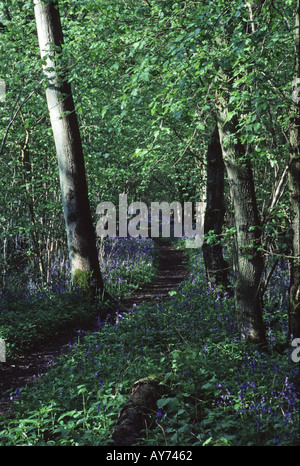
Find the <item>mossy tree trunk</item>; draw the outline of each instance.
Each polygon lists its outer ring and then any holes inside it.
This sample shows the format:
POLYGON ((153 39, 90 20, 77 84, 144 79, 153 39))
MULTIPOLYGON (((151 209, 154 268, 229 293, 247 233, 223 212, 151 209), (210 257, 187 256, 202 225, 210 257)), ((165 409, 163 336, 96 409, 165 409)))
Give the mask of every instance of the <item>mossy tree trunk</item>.
POLYGON ((71 88, 66 76, 67 71, 62 59, 63 49, 63 35, 57 1, 45 1, 35 0, 35 14, 38 37, 41 56, 44 61, 43 70, 47 82, 46 95, 57 155, 61 190, 67 236, 72 278, 74 284, 82 284, 90 286, 97 290, 104 288, 98 260, 95 231, 90 210, 83 152, 80 133, 71 88))

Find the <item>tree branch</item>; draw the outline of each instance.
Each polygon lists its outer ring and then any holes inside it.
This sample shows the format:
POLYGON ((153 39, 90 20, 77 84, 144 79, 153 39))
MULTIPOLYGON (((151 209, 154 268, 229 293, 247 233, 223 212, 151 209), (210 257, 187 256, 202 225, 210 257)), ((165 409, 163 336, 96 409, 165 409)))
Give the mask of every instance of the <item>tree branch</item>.
MULTIPOLYGON (((12 109, 9 123, 3 138, 1 145, 0 151, 0 155, 2 155, 8 135, 9 131, 17 116, 20 111, 25 103, 29 100, 36 91, 36 89, 34 89, 23 101, 19 106, 20 95, 21 97, 21 91, 19 92, 15 103, 12 109), (15 111, 16 106, 18 106, 17 110, 15 111)), ((43 78, 39 83, 39 85, 43 82, 43 78)))

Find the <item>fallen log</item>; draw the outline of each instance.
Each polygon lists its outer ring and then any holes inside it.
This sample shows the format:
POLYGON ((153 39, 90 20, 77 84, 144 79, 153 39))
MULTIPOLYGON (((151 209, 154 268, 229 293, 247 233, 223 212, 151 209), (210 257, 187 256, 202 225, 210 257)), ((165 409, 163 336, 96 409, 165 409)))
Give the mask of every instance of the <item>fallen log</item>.
POLYGON ((151 428, 155 423, 155 419, 157 411, 157 402, 166 391, 166 387, 160 384, 160 378, 148 377, 139 380, 134 383, 130 392, 129 399, 125 404, 119 415, 112 437, 115 446, 130 446, 137 442, 141 437, 142 430, 146 427, 151 428))

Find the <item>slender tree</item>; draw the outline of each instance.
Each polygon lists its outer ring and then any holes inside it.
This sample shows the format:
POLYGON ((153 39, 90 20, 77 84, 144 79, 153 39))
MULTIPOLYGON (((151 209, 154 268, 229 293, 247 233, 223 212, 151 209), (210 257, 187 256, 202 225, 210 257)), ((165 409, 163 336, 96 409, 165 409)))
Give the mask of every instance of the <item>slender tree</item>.
MULTIPOLYGON (((221 60, 217 75, 218 81, 215 93, 215 105, 220 141, 230 192, 236 236, 236 277, 234 294, 240 338, 252 343, 267 344, 262 312, 263 304, 261 289, 261 284, 264 267, 264 258, 262 253, 261 242, 262 235, 260 218, 257 204, 251 157, 251 147, 243 142, 240 132, 241 124, 241 111, 233 97, 235 91, 241 88, 238 81, 240 77, 236 70, 229 51, 231 45, 240 33, 246 42, 254 32, 253 12, 250 3, 246 2, 249 9, 249 18, 241 26, 236 24, 232 16, 227 22, 220 20, 221 31, 215 38, 217 46, 225 56, 228 51, 230 59, 225 58, 221 60)), ((247 76, 250 70, 246 69, 243 73, 247 76)))
MULTIPOLYGON (((21 150, 22 166, 23 172, 24 184, 26 188, 26 202, 28 207, 31 225, 32 229, 31 231, 31 235, 35 253, 38 261, 42 283, 46 283, 46 273, 45 266, 40 245, 40 241, 34 208, 33 196, 30 188, 33 186, 32 179, 32 169, 30 160, 29 149, 29 137, 30 133, 27 129, 25 139, 23 146, 21 150)), ((22 118, 23 121, 23 115, 22 118)))
MULTIPOLYGON (((293 259, 291 259, 290 278, 289 303, 289 334, 296 338, 300 338, 300 99, 299 96, 294 100, 294 105, 290 128, 290 158, 288 172, 288 182, 290 197, 290 204, 292 216, 291 224, 292 236, 292 243, 293 259)), ((300 2, 298 0, 297 5, 295 27, 295 83, 299 86, 300 77, 300 2)))
POLYGON ((206 206, 204 228, 204 235, 212 233, 216 240, 211 242, 208 241, 209 236, 207 236, 202 248, 208 282, 228 290, 229 284, 228 275, 229 265, 224 259, 222 246, 220 240, 224 223, 225 208, 224 199, 224 165, 218 129, 216 125, 207 149, 206 166, 207 179, 206 184, 206 206))
POLYGON ((67 236, 72 278, 74 284, 82 284, 91 286, 97 289, 103 288, 103 283, 99 265, 96 244, 96 238, 90 210, 83 152, 80 133, 72 95, 71 87, 66 77, 67 71, 62 63, 63 41, 63 34, 57 0, 45 1, 35 0, 35 17, 41 56, 44 62, 43 69, 47 84, 46 95, 57 155, 63 206, 67 236))
POLYGON ((216 97, 216 103, 220 139, 234 213, 234 219, 236 231, 237 253, 237 274, 235 288, 235 301, 240 337, 250 342, 265 343, 265 332, 262 314, 262 300, 260 288, 264 262, 262 254, 259 249, 261 236, 260 221, 257 206, 252 170, 249 156, 239 138, 237 128, 237 116, 229 118, 229 102, 230 92, 226 89, 216 97))

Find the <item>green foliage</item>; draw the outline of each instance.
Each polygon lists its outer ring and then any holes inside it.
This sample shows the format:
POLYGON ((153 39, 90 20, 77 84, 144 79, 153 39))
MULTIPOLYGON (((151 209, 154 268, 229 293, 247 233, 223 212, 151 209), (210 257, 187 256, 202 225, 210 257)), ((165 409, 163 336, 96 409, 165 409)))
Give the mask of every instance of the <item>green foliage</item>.
MULTIPOLYGON (((52 282, 44 285, 36 281, 29 284, 27 271, 11 276, 8 282, 8 292, 1 296, 0 306, 0 336, 6 340, 8 357, 12 357, 39 346, 46 342, 53 341, 60 335, 80 326, 87 327, 94 325, 97 318, 108 311, 110 305, 103 300, 103 295, 91 300, 90 293, 86 293, 86 288, 90 286, 90 275, 80 271, 77 275, 77 283, 71 283, 70 273, 63 277, 52 275, 52 282)), ((106 289, 114 296, 120 299, 132 294, 136 290, 156 277, 158 264, 157 251, 154 247, 151 240, 125 240, 121 242, 115 239, 107 241, 109 248, 106 252, 101 249, 100 257, 102 262, 102 271, 106 289)))
POLYGON ((91 324, 96 317, 97 313, 96 307, 92 308, 90 303, 85 299, 82 293, 72 291, 59 295, 49 292, 45 293, 41 292, 29 297, 23 297, 12 302, 10 297, 1 300, 2 311, 0 314, 0 336, 5 339, 7 346, 7 356, 11 358, 38 347, 45 343, 53 341, 60 335, 72 330, 80 325, 85 326, 91 324))
MULTIPOLYGON (((84 149, 92 213, 100 200, 109 200, 117 205, 119 193, 126 192, 131 200, 200 200, 205 183, 205 156, 214 121, 215 92, 221 87, 230 92, 230 117, 239 116, 238 134, 252 163, 259 211, 263 221, 263 247, 266 254, 290 255, 290 214, 285 183, 274 197, 289 156, 288 137, 294 58, 293 37, 295 1, 253 2, 253 22, 245 1, 162 2, 90 0, 78 1, 62 0, 60 4, 65 41, 61 61, 68 66, 68 78, 72 85, 84 149), (229 72, 231 77, 228 83, 223 76, 229 72)), ((16 418, 1 422, 1 442, 5 445, 109 445, 113 425, 130 386, 136 379, 162 371, 171 394, 158 402, 157 428, 145 432, 147 445, 246 445, 295 444, 299 419, 292 395, 292 369, 289 354, 261 353, 235 339, 234 301, 206 291, 204 274, 195 275, 165 304, 157 303, 122 318, 116 326, 106 325, 70 351, 44 379, 16 399, 16 418)), ((0 78, 6 82, 6 100, 0 103, 2 152, 0 162, 0 174, 3 187, 0 193, 0 228, 2 289, 15 291, 24 276, 38 273, 38 257, 42 256, 48 272, 55 259, 64 257, 66 243, 55 152, 45 98, 32 3, 0 2, 1 40, 0 78), (29 156, 29 166, 21 158, 25 143, 29 156), (17 286, 11 286, 17 274, 17 286)), ((0 336, 6 339, 10 356, 56 336, 63 328, 88 321, 92 314, 81 296, 64 292, 59 296, 48 292, 28 299, 14 299, 4 303, 6 312, 0 311, 0 336)), ((110 274, 109 291, 122 297, 154 277, 155 270, 142 261, 136 269, 127 269, 128 255, 111 272, 108 259, 103 265, 103 273, 110 274)), ((286 276, 283 268, 264 301, 268 338, 273 345, 287 338, 286 295, 275 287, 286 276)), ((234 231, 228 207, 227 225, 222 239, 231 252, 234 231)), ((190 252, 195 267, 199 266, 197 252, 190 252)))
MULTIPOLYGON (((262 218, 267 219, 263 229, 266 250, 279 244, 278 254, 287 253, 287 248, 280 247, 277 231, 287 232, 290 216, 286 192, 282 189, 269 218, 269 208, 279 179, 289 158, 286 135, 289 125, 291 84, 293 76, 293 2, 253 6, 253 22, 249 21, 249 10, 244 1, 229 2, 217 1, 181 3, 177 2, 111 2, 104 0, 78 2, 60 1, 60 8, 65 39, 61 61, 68 69, 68 78, 72 86, 84 150, 91 206, 94 215, 98 201, 108 200, 117 204, 119 193, 126 192, 130 199, 151 202, 159 199, 187 201, 202 199, 205 182, 205 156, 208 142, 214 125, 215 92, 222 83, 221 71, 232 69, 232 86, 230 90, 230 116, 239 115, 239 136, 246 146, 254 169, 256 194, 262 218)), ((0 78, 5 80, 7 90, 5 102, 0 102, 1 121, 0 128, 1 140, 9 127, 0 164, 0 175, 5 189, 0 193, 1 215, 0 240, 10 245, 18 242, 16 250, 0 259, 6 274, 16 262, 31 261, 38 267, 38 254, 42 256, 46 269, 53 246, 60 252, 65 249, 65 236, 55 151, 45 98, 32 4, 13 1, 0 3, 1 21, 5 26, 1 34, 1 50, 0 78), (30 169, 26 183, 20 154, 27 134, 30 169), (28 213, 32 203, 34 222, 28 213), (33 243, 34 234, 37 238, 38 249, 33 243), (14 111, 19 111, 12 123, 14 111)))
POLYGON ((87 296, 90 294, 91 289, 93 285, 93 274, 92 272, 76 269, 74 273, 73 281, 73 285, 77 288, 83 293, 87 296))
POLYGON ((107 238, 99 243, 101 270, 106 283, 105 284, 107 290, 116 297, 123 297, 128 296, 143 285, 152 281, 157 274, 159 257, 159 251, 152 240, 148 239, 136 239, 127 238, 123 241, 117 238, 107 238), (108 251, 105 254, 105 247, 108 247, 108 251))
MULTIPOLYGON (((237 340, 233 300, 206 289, 202 261, 195 259, 195 251, 190 250, 191 276, 168 301, 144 305, 127 314, 120 315, 117 324, 104 323, 99 330, 89 333, 65 353, 39 382, 19 393, 13 393, 15 413, 14 418, 1 421, 1 445, 110 445, 112 432, 119 412, 134 382, 144 377, 158 374, 169 392, 157 402, 157 412, 153 413, 156 428, 144 430, 144 438, 138 445, 185 446, 216 445, 297 445, 299 413, 293 385, 293 374, 295 368, 287 351, 282 355, 273 351, 260 353, 257 348, 237 340)), ((272 307, 266 307, 266 311, 271 319, 272 307)), ((281 335, 279 327, 276 339, 281 335)))

